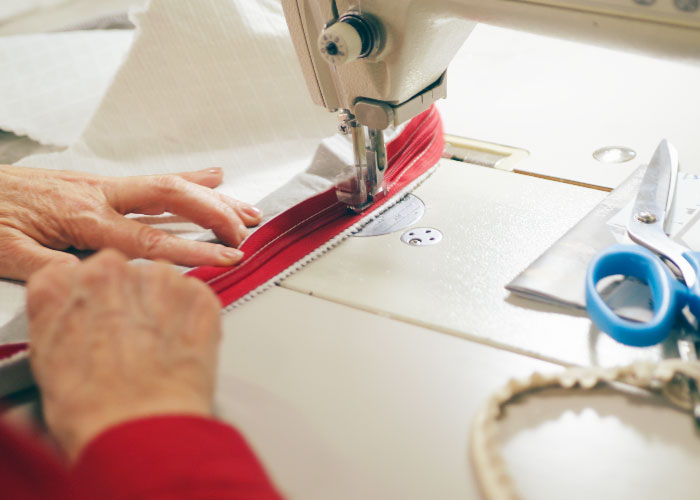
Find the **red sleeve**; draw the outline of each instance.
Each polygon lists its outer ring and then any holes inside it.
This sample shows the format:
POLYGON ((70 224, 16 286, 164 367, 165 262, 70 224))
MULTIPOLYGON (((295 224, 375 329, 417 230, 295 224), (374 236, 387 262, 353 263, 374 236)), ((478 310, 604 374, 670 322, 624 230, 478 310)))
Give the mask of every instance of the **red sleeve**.
POLYGON ((10 428, 0 421, 0 498, 16 500, 39 500, 43 499, 62 500, 78 500, 86 498, 71 484, 63 464, 34 436, 29 435, 25 432, 10 428))
POLYGON ((185 416, 164 416, 131 421, 107 430, 86 446, 72 471, 73 479, 95 498, 103 500, 196 500, 200 499, 215 500, 281 500, 260 464, 240 434, 233 428, 211 419, 185 416))

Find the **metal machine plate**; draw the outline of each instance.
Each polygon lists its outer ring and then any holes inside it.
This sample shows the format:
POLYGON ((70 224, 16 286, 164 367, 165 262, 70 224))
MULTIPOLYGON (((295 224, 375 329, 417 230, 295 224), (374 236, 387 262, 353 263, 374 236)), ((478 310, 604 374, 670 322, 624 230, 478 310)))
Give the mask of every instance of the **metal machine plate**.
POLYGON ((410 194, 373 220, 359 231, 353 235, 358 237, 377 236, 387 234, 405 229, 419 221, 423 216, 425 212, 425 205, 419 198, 410 194))

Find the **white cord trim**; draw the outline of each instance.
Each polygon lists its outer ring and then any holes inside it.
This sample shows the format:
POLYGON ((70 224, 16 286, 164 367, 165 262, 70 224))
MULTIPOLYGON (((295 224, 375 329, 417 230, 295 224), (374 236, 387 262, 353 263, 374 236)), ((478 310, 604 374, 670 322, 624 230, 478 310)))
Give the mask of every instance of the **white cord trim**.
POLYGON ((618 382, 641 388, 657 390, 673 404, 684 409, 691 409, 692 403, 687 388, 687 379, 693 379, 700 385, 700 363, 673 359, 655 363, 638 363, 626 366, 607 368, 595 367, 573 368, 554 374, 544 374, 536 373, 525 379, 513 379, 492 395, 485 405, 478 412, 472 426, 470 444, 470 454, 482 494, 487 500, 511 500, 519 498, 498 448, 498 421, 503 415, 503 408, 517 396, 530 391, 556 387, 587 390, 603 384, 618 382))

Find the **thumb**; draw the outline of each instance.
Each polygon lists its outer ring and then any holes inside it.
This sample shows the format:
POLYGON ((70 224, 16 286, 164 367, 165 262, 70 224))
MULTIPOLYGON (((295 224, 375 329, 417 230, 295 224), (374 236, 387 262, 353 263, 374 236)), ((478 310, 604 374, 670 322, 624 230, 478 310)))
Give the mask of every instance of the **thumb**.
POLYGON ((47 248, 19 231, 12 229, 3 229, 0 233, 0 276, 17 280, 26 281, 30 275, 48 264, 75 265, 81 261, 75 256, 68 253, 47 248))

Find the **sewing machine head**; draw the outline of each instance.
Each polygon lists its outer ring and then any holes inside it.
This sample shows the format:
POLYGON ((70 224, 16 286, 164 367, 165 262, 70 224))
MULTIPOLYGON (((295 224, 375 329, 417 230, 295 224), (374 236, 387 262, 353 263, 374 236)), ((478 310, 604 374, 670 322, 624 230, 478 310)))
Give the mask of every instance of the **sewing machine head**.
POLYGON ((314 103, 339 112, 341 131, 352 134, 355 153, 355 173, 339 191, 340 199, 356 210, 362 210, 382 193, 382 178, 386 160, 382 130, 400 124, 422 112, 438 99, 446 96, 446 68, 478 21, 531 31, 682 59, 700 61, 700 0, 424 0, 282 0, 287 22, 314 103))

